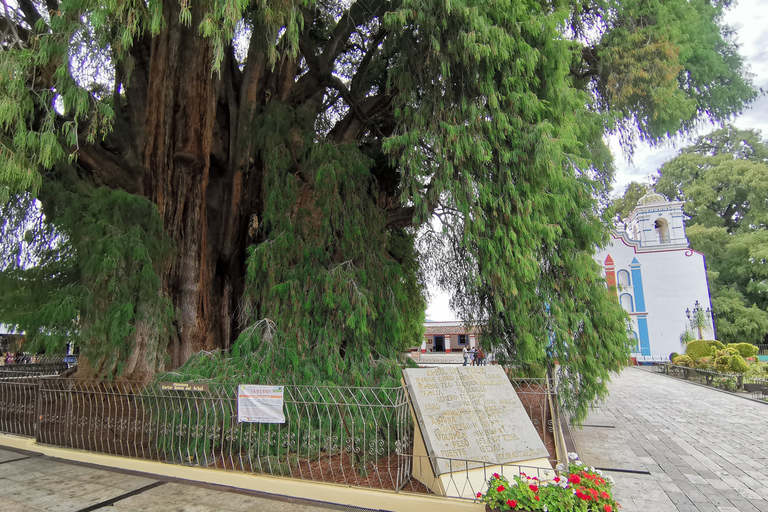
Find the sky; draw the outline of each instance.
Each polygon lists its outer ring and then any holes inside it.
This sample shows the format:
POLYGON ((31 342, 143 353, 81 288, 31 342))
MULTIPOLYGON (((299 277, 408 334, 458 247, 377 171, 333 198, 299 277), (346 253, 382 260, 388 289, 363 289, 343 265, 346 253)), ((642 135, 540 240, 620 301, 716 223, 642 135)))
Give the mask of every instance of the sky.
MULTIPOLYGON (((735 4, 726 14, 724 18, 725 23, 736 31, 736 41, 752 75, 754 85, 768 92, 768 0, 736 0, 735 4)), ((699 135, 703 135, 715 129, 713 125, 705 125, 685 140, 679 141, 674 145, 652 148, 642 143, 636 148, 631 162, 628 162, 616 139, 607 139, 614 156, 618 173, 614 185, 614 193, 619 196, 631 181, 644 182, 649 174, 655 173, 663 163, 677 155, 681 148, 689 144, 699 135)), ((768 94, 764 94, 756 99, 747 110, 733 120, 733 124, 740 129, 760 129, 764 139, 768 139, 768 94)), ((427 319, 435 321, 458 320, 449 306, 449 295, 433 286, 429 288, 432 297, 426 312, 427 319)))

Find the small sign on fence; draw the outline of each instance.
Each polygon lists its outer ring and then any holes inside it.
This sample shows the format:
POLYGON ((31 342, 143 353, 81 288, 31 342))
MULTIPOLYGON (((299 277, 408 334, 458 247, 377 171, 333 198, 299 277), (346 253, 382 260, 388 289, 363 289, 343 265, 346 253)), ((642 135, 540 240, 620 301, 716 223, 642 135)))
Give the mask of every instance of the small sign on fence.
POLYGON ((180 383, 160 382, 160 389, 164 391, 185 391, 208 392, 209 390, 209 385, 206 383, 180 383))
POLYGON ((285 416, 283 412, 283 406, 284 386, 258 385, 240 385, 238 388, 238 422, 265 423, 285 423, 285 416))

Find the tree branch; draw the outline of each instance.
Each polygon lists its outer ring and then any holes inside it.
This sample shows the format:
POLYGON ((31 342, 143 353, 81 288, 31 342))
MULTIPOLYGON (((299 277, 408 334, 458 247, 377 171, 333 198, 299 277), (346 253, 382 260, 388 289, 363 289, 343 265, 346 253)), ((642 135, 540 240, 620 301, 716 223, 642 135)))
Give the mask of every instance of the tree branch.
POLYGON ((129 193, 140 195, 142 191, 141 180, 141 172, 127 166, 124 158, 109 151, 98 144, 82 144, 77 151, 78 162, 92 177, 95 183, 114 189, 122 189, 129 193))

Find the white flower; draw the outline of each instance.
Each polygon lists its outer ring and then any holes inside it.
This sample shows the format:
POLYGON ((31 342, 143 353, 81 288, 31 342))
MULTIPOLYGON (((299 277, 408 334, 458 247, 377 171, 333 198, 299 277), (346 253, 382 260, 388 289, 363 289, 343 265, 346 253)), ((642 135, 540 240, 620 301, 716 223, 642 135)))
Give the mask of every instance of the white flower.
POLYGON ((609 475, 607 475, 605 479, 613 485, 615 483, 613 477, 609 475))
POLYGON ((578 459, 578 454, 571 452, 567 454, 569 459, 574 461, 578 459))
POLYGON ((564 465, 562 464, 557 464, 556 466, 556 470, 559 471, 563 471, 564 469, 564 465))
POLYGON ((584 463, 580 462, 582 461, 576 460, 574 462, 575 465, 580 466, 584 463))
POLYGON ((598 475, 602 476, 602 472, 599 470, 595 468, 593 468, 593 471, 598 475))

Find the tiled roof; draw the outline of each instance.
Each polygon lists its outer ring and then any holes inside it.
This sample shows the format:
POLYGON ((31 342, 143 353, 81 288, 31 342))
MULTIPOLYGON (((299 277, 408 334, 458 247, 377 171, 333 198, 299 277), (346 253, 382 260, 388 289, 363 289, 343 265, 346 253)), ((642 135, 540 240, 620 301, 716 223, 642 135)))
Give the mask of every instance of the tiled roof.
POLYGON ((479 328, 477 326, 473 326, 468 329, 464 325, 454 326, 446 326, 430 325, 430 323, 425 323, 425 335, 458 334, 476 334, 480 332, 479 328))

